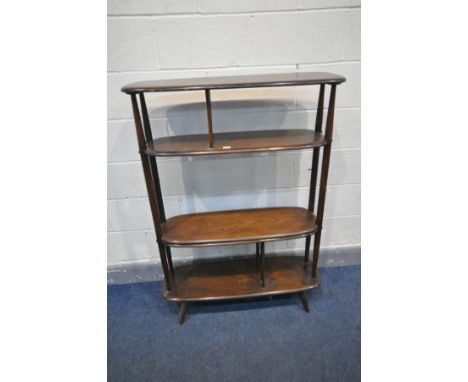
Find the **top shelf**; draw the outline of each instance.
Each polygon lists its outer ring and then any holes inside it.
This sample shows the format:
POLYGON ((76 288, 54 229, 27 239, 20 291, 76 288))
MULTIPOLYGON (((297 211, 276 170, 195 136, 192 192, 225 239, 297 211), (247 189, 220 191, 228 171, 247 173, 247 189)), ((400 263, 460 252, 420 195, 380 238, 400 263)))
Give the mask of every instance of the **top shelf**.
POLYGON ((248 88, 261 87, 290 86, 307 85, 332 84, 340 84, 346 80, 343 76, 325 72, 297 72, 293 73, 285 73, 254 75, 227 76, 219 77, 207 77, 148 81, 132 83, 125 86, 120 90, 125 93, 130 94, 148 92, 183 91, 194 90, 248 88))

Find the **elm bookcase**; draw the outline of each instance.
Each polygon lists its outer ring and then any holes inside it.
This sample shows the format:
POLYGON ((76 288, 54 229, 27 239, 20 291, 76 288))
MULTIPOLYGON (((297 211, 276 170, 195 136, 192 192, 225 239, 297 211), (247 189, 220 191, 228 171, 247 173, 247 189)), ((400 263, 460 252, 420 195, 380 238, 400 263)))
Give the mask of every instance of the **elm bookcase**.
POLYGON ((293 73, 197 78, 140 82, 127 85, 122 88, 123 93, 130 94, 140 154, 164 277, 163 295, 166 300, 180 303, 179 324, 184 322, 188 302, 255 297, 289 293, 298 293, 306 312, 310 310, 304 291, 320 286, 320 276, 317 271, 333 132, 336 87, 345 81, 344 77, 335 74, 318 72, 293 73), (304 149, 312 149, 309 201, 307 208, 294 206, 194 213, 166 218, 158 170, 157 157, 239 154, 304 149), (211 92, 215 90, 306 85, 319 87, 315 129, 250 130, 239 132, 217 133, 212 120, 211 92), (207 116, 207 134, 174 136, 153 139, 145 97, 146 92, 167 92, 171 91, 201 91, 205 93, 207 116), (231 245, 235 244, 255 244, 255 254, 234 257, 194 261, 189 264, 173 265, 171 247, 198 247, 231 245), (305 256, 289 255, 265 256, 265 243, 278 240, 305 238, 305 256), (323 132, 325 88, 329 87, 325 128, 323 132), (312 260, 309 255, 312 235, 314 237, 312 260), (320 181, 318 198, 316 192, 320 170, 320 181))

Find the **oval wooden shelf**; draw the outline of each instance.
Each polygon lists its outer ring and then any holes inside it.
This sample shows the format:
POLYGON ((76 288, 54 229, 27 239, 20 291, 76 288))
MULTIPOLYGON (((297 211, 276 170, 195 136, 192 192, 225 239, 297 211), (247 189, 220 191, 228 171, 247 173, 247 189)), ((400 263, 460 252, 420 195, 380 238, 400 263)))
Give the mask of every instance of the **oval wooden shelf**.
POLYGON ((148 92, 175 91, 200 90, 209 89, 223 89, 244 88, 259 87, 282 86, 314 85, 323 84, 340 84, 346 80, 343 76, 325 72, 296 72, 294 73, 285 73, 265 74, 213 77, 204 77, 180 79, 169 79, 163 80, 147 81, 132 83, 122 87, 121 91, 130 94, 148 92))
POLYGON ((282 207, 278 208, 271 208, 223 211, 182 215, 170 218, 163 225, 163 232, 162 239, 165 244, 171 246, 197 246, 222 245, 263 242, 282 239, 289 239, 307 236, 315 232, 317 228, 315 221, 315 215, 306 209, 297 207, 282 207))
POLYGON ((320 277, 318 273, 312 279, 311 263, 305 264, 303 256, 265 256, 265 287, 261 287, 259 274, 255 258, 232 258, 221 260, 200 261, 180 266, 175 268, 173 288, 170 292, 165 288, 162 294, 166 300, 179 302, 190 301, 229 299, 264 296, 298 292, 310 289, 317 288, 320 284, 320 277))
POLYGON ((326 142, 324 134, 312 130, 300 129, 289 129, 285 130, 267 130, 220 133, 214 135, 214 147, 210 147, 208 142, 207 135, 188 135, 159 138, 147 143, 147 148, 146 153, 155 156, 180 156, 229 154, 240 153, 294 150, 311 148, 324 146, 326 142))

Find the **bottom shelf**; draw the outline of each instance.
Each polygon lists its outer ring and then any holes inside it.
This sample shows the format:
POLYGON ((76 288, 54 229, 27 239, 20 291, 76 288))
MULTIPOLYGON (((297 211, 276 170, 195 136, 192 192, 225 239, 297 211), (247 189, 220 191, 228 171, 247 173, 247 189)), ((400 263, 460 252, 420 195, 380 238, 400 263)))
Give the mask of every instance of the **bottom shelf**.
POLYGON ((240 258, 234 258, 194 262, 190 264, 176 267, 171 292, 164 288, 163 293, 165 299, 169 301, 195 301, 231 299, 249 297, 257 297, 278 294, 292 293, 317 288, 320 284, 320 278, 319 273, 312 279, 311 262, 305 264, 303 256, 265 256, 265 285, 262 289, 260 282, 260 273, 256 266, 255 256, 240 258))

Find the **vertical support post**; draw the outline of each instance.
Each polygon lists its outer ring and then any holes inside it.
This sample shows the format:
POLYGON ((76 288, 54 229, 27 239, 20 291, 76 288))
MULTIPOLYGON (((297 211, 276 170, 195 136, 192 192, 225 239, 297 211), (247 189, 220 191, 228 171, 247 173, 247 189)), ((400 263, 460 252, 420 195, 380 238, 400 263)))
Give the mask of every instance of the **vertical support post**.
MULTIPOLYGON (((160 218, 161 223, 165 223, 166 219, 163 200, 162 195, 156 158, 153 156, 147 156, 149 161, 151 173, 152 174, 153 186, 155 192, 160 218)), ((145 100, 144 93, 139 94, 142 112, 144 132, 145 132, 145 141, 149 142, 153 140, 152 132, 150 124, 149 117, 145 100)), ((174 274, 174 270, 172 260, 172 255, 170 247, 164 245, 159 238, 157 238, 158 246, 161 251, 161 245, 166 254, 169 267, 171 273, 174 274)))
POLYGON ((214 139, 212 125, 212 115, 210 90, 205 88, 205 94, 207 109, 208 129, 208 136, 209 146, 213 148, 214 143, 214 139))
POLYGON ((151 210, 159 248, 161 262, 165 278, 166 288, 171 291, 171 283, 166 253, 164 250, 161 240, 162 234, 162 227, 160 217, 160 212, 157 203, 153 179, 151 172, 149 156, 145 154, 146 142, 137 101, 135 94, 131 94, 131 98, 136 130, 140 156, 142 164, 151 210))
POLYGON ((309 236, 306 236, 305 248, 304 261, 306 264, 309 260, 310 245, 311 239, 311 235, 307 235, 309 236))
POLYGON ((265 284, 264 273, 264 261, 265 249, 264 251, 265 244, 263 241, 260 245, 260 251, 261 269, 261 284, 262 288, 263 288, 265 284))
POLYGON ((256 268, 257 270, 259 266, 260 250, 260 243, 256 243, 256 268))
POLYGON ((336 90, 336 84, 332 84, 331 87, 327 117, 325 136, 326 144, 324 148, 323 155, 321 174, 319 196, 316 222, 318 229, 315 235, 314 242, 312 269, 312 277, 316 276, 319 254, 324 212, 326 191, 331 151, 334 118, 334 114, 336 90))
MULTIPOLYGON (((318 147, 313 149, 313 153, 311 170, 311 174, 309 190, 309 200, 308 209, 310 212, 314 212, 315 203, 318 169, 319 160, 320 152, 320 148, 318 147)), ((315 132, 321 132, 322 130, 324 101, 325 85, 321 83, 320 87, 316 118, 315 125, 315 132)), ((309 234, 306 238, 304 261, 308 263, 310 248, 311 237, 309 234)))
MULTIPOLYGON (((156 160, 154 156, 149 156, 149 158, 151 169, 154 188, 156 195, 157 201, 162 223, 166 221, 161 189, 160 185, 158 169, 156 160)), ((153 141, 153 138, 147 109, 144 94, 140 92, 140 100, 142 111, 144 131, 145 131, 145 142, 153 141)))

